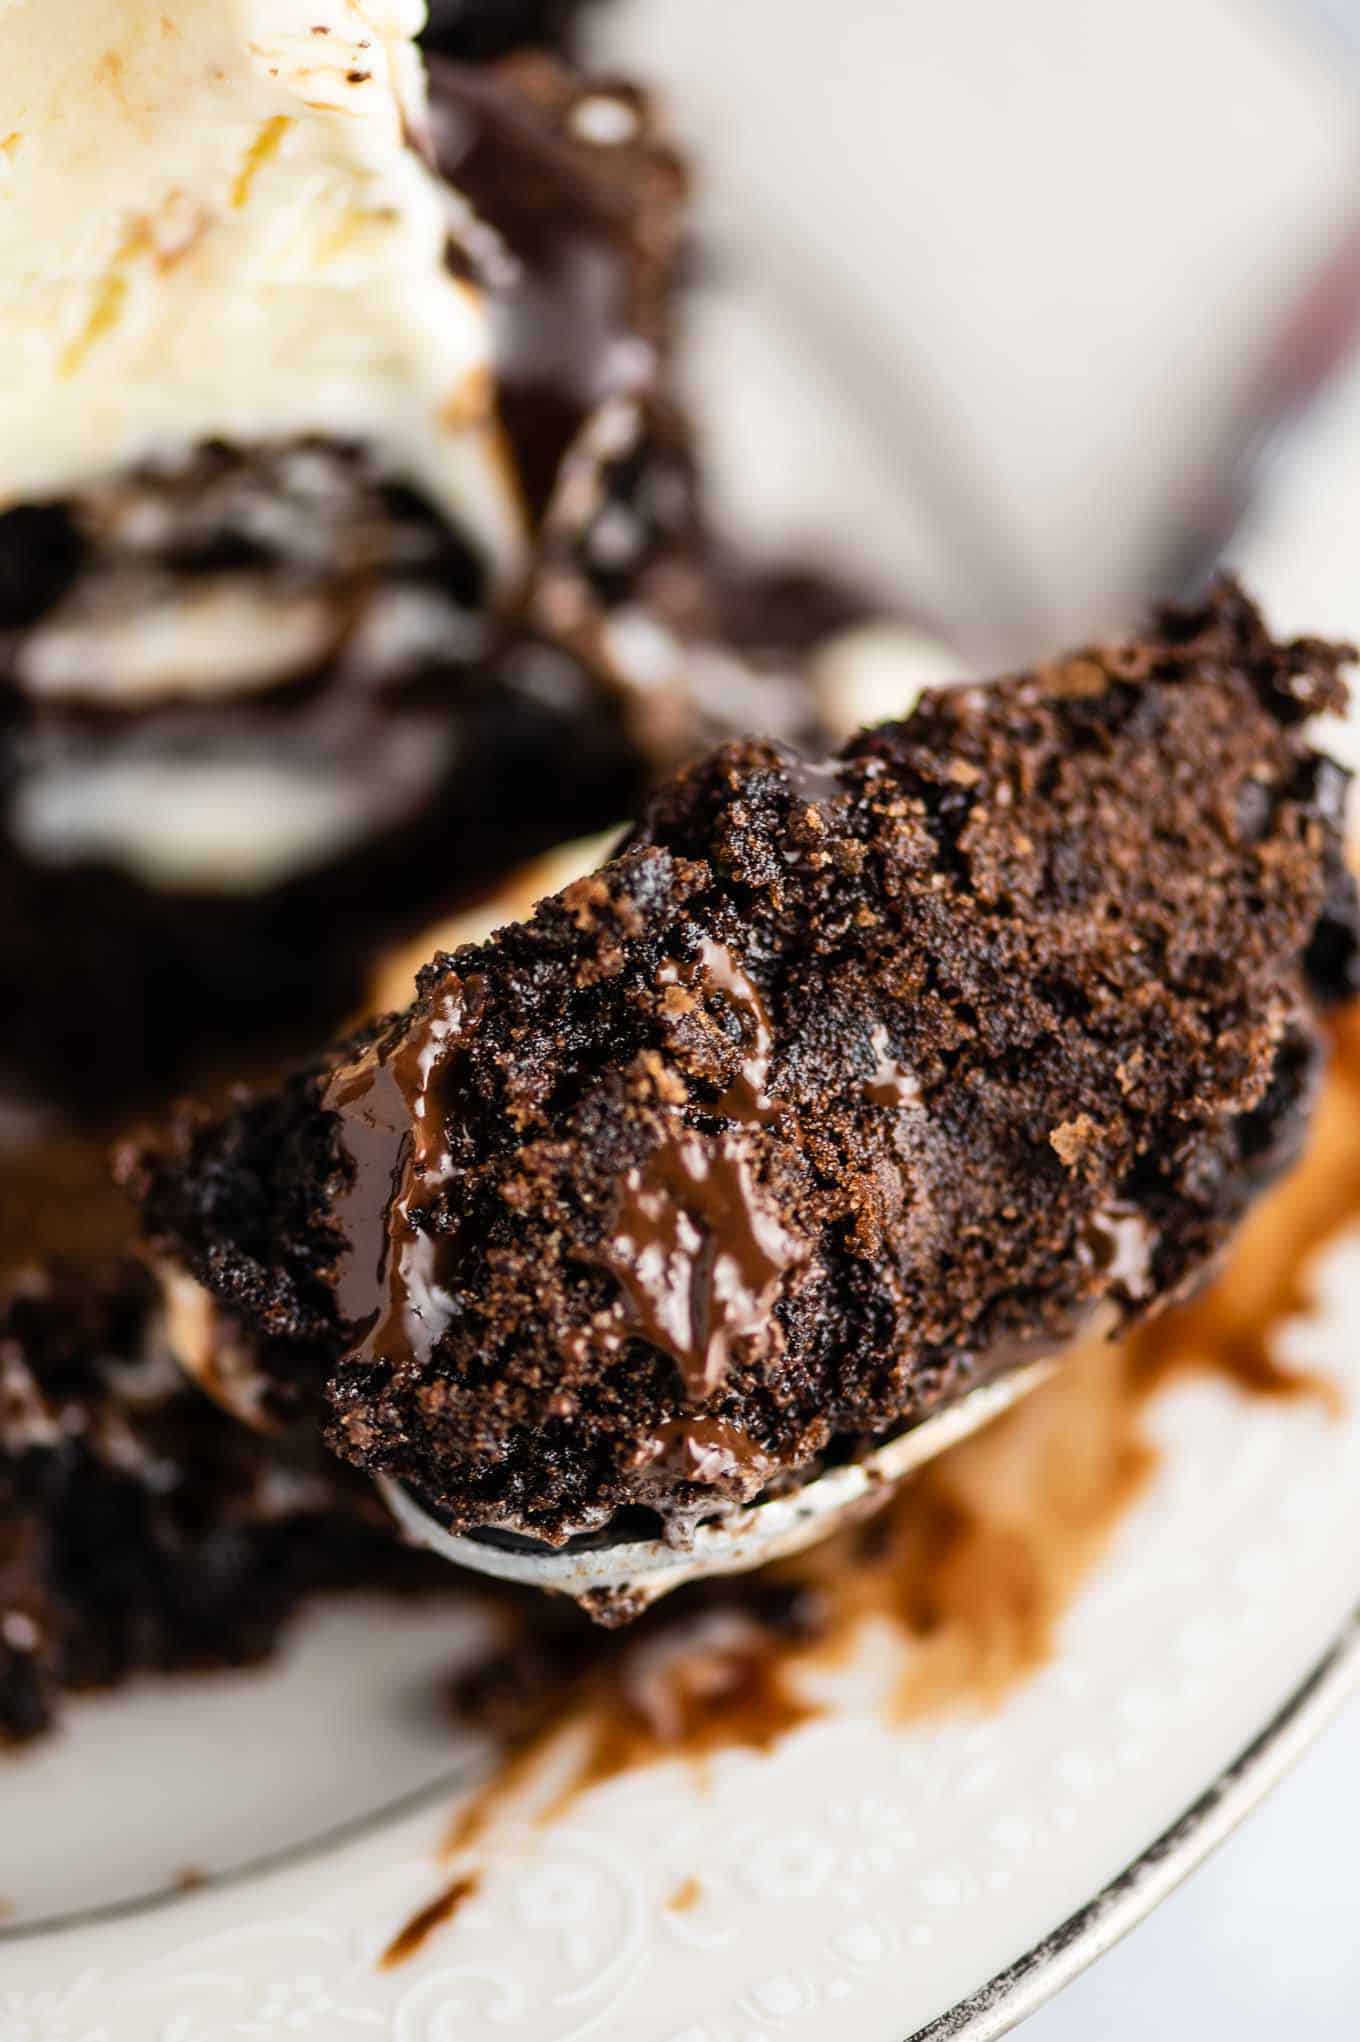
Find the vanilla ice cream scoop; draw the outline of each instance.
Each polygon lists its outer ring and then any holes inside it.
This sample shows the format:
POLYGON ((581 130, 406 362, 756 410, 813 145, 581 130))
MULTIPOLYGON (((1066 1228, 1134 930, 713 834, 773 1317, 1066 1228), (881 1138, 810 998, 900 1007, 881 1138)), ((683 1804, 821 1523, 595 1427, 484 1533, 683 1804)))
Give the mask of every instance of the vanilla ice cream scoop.
POLYGON ((514 572, 524 537, 517 491, 497 430, 488 306, 446 259, 458 202, 427 162, 425 76, 414 40, 426 17, 420 0, 73 0, 0 0, 0 350, 0 503, 55 496, 185 445, 215 439, 247 443, 327 433, 381 448, 386 462, 472 540, 502 577, 514 572))

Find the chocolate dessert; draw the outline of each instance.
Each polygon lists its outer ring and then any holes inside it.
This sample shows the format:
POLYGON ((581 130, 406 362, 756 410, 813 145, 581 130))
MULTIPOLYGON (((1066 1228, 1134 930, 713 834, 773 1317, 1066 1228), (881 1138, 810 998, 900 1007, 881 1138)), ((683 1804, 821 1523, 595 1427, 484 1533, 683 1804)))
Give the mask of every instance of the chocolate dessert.
MULTIPOLYGON (((68 293, 73 245, 109 212, 109 273, 76 339, 15 349, 24 366, 0 425, 0 686, 0 998, 13 1019, 0 1048, 0 1091, 115 1112, 212 1051, 338 1023, 357 1003, 375 948, 473 896, 513 862, 631 812, 654 777, 722 733, 753 724, 804 740, 819 728, 812 687, 785 659, 777 623, 749 656, 718 651, 722 608, 686 428, 670 397, 670 341, 687 178, 646 96, 624 83, 581 76, 540 49, 491 64, 435 60, 426 81, 400 39, 351 45, 333 6, 314 10, 275 65, 231 45, 211 7, 180 8, 181 39, 220 61, 213 101, 154 147, 115 128, 108 145, 127 191, 81 193, 78 173, 37 151, 27 199, 34 232, 0 254, 0 269, 37 265, 68 293), (282 220, 307 255, 268 292, 282 220), (335 103, 315 97, 316 65, 334 69, 335 103), (95 1007, 69 998, 73 980, 101 989, 95 1007), (116 198, 144 223, 130 236, 116 198)), ((494 10, 468 8, 445 25, 464 57, 488 55, 494 10)), ((116 123, 95 76, 92 118, 116 123)))
MULTIPOLYGON (((373 944, 430 904, 477 889, 526 848, 625 811, 642 765, 598 680, 573 660, 530 641, 496 644, 474 561, 424 504, 386 481, 361 448, 306 443, 266 453, 206 447, 172 473, 141 472, 48 517, 81 567, 59 611, 0 640, 9 829, 0 850, 0 993, 11 1018, 0 1055, 5 1080, 113 1114, 211 1040, 225 1046, 307 1015, 333 1017, 355 1003, 373 944), (115 647, 120 619, 139 630, 156 602, 205 614, 214 605, 228 634, 259 612, 272 658, 302 662, 248 694, 110 705, 97 699, 97 659, 79 644, 115 647), (89 687, 88 699, 37 699, 35 675, 60 665, 62 631, 71 633, 72 682, 89 687), (524 789, 524 806, 503 799, 507 776, 524 789), (91 1001, 70 1000, 73 979, 99 991, 91 1001)), ((0 583, 33 593, 35 576, 7 560, 32 512, 0 517, 0 583)))
POLYGON ((63 1693, 110 1687, 136 1673, 245 1665, 266 1658, 299 1601, 324 1588, 431 1583, 436 1573, 394 1547, 366 1485, 328 1457, 267 1442, 230 1421, 179 1372, 164 1346, 152 1284, 130 1259, 101 1280, 69 1267, 10 1281, 0 1302, 0 1742, 26 1740, 51 1727, 63 1693))
POLYGON ((1146 636, 995 683, 928 693, 906 721, 866 732, 822 764, 758 738, 724 745, 667 782, 612 860, 489 941, 433 959, 412 1007, 333 1051, 289 1084, 216 1117, 186 1114, 168 1141, 127 1155, 153 1253, 196 1337, 184 1359, 248 1414, 311 1414, 342 1458, 396 1478, 452 1529, 510 1531, 557 1543, 643 1510, 680 1542, 698 1520, 943 1406, 978 1383, 1067 1342, 1098 1313, 1126 1324, 1202 1278, 1250 1204, 1296 1154, 1321 1060, 1317 1008, 1356 989, 1358 909, 1340 847, 1345 774, 1306 743, 1303 718, 1343 704, 1346 647, 1273 640, 1246 597, 1225 585, 1199 610, 1164 614, 1146 636))

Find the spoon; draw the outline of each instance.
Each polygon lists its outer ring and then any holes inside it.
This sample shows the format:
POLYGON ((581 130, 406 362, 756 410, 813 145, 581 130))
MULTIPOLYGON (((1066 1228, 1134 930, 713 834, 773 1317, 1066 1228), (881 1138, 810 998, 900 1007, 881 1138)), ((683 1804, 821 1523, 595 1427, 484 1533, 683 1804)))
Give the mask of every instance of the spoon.
POLYGON ((1053 1375, 1058 1360, 1044 1357, 976 1388, 943 1410, 886 1440, 857 1460, 834 1467, 795 1488, 699 1525, 689 1546, 679 1549, 663 1540, 619 1541, 605 1532, 581 1535, 559 1549, 519 1535, 452 1534, 390 1477, 378 1477, 378 1486, 407 1540, 473 1572, 581 1600, 626 1601, 632 1614, 693 1580, 746 1572, 802 1551, 877 1509, 906 1476, 1007 1410, 1053 1375))

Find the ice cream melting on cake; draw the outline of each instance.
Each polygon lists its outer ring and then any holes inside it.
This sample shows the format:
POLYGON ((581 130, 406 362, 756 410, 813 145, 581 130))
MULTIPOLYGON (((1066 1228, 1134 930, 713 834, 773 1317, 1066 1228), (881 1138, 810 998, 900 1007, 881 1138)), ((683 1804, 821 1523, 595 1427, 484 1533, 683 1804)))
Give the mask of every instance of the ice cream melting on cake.
POLYGON ((820 744, 832 694, 802 657, 861 607, 762 589, 737 620, 749 574, 717 547, 704 521, 687 422, 670 389, 686 172, 647 96, 620 80, 586 78, 543 48, 480 63, 483 35, 441 42, 465 61, 420 54, 421 0, 163 0, 5 0, 0 7, 0 920, 0 1003, 23 1016, 0 1049, 0 1084, 105 1103, 217 1039, 353 1011, 375 950, 466 902, 500 870, 628 812, 657 775, 737 727, 820 744), (82 976, 113 988, 97 1032, 71 1016, 66 986, 82 976))

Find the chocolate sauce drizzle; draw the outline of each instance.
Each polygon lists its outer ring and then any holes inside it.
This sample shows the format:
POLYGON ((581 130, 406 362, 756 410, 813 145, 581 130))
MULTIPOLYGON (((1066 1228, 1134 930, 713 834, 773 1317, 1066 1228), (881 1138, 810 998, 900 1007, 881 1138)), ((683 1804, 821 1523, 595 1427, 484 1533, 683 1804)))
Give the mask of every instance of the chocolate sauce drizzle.
MULTIPOLYGON (((612 1228, 597 1257, 623 1288, 628 1315, 639 1333, 677 1362, 690 1402, 700 1402, 720 1387, 732 1363, 737 1341, 762 1327, 777 1298, 783 1276, 808 1258, 809 1246, 788 1232, 754 1177, 749 1142, 742 1133, 701 1134, 676 1115, 644 1165, 627 1173, 612 1228)), ((735 1076, 711 1110, 743 1130, 770 1126, 788 1110, 768 1092, 775 1033, 760 991, 726 945, 704 938, 694 963, 662 967, 661 980, 701 995, 719 995, 742 1023, 744 1046, 735 1076)))
POLYGON ((725 1133, 714 1136, 692 1132, 681 1122, 666 1132, 644 1166, 627 1173, 612 1232, 598 1254, 600 1262, 619 1280, 636 1330, 677 1362, 689 1401, 699 1403, 720 1387, 732 1363, 737 1341, 761 1328, 774 1304, 784 1275, 807 1258, 809 1247, 786 1230, 774 1209, 762 1199, 741 1138, 725 1133))
POLYGON ((701 994, 718 993, 743 1026, 744 1049, 734 1077, 713 1109, 725 1118, 746 1126, 770 1126, 788 1110, 782 1101, 772 1098, 768 1088, 774 1052, 774 1029, 759 989, 726 946, 707 937, 700 942, 698 960, 688 966, 666 965, 660 973, 661 984, 675 984, 701 994))
POLYGON ((335 1072, 326 1089, 322 1104, 340 1117, 342 1145, 351 1165, 350 1184, 336 1201, 335 1215, 346 1242, 334 1287, 341 1312, 363 1331, 358 1360, 381 1360, 398 1370, 419 1370, 426 1365, 449 1319, 450 1302, 439 1281, 440 1241, 421 1221, 421 1213, 451 1171, 444 1128, 448 1085, 482 1010, 484 981, 450 974, 420 1022, 394 1041, 390 1037, 369 1046, 357 1061, 335 1072))
POLYGON ((386 1971, 396 1969, 418 1955, 430 1938, 450 1924, 466 1902, 476 1897, 481 1883, 480 1874, 472 1873, 453 1880, 431 1901, 423 1906, 390 1941, 379 1961, 379 1970, 386 1971))

